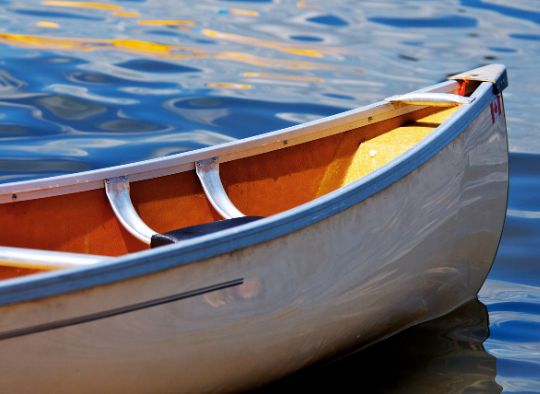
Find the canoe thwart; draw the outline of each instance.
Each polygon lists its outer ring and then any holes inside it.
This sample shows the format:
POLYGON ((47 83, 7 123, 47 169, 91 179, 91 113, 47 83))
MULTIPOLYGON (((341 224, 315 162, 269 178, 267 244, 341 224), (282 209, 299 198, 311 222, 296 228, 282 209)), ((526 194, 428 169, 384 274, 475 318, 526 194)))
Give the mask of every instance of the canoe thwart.
POLYGON ((117 218, 127 231, 141 241, 149 245, 152 237, 156 232, 147 226, 140 217, 133 206, 130 196, 130 190, 129 183, 126 177, 119 177, 117 178, 107 179, 105 182, 105 187, 106 193, 112 208, 117 218))
POLYGON ((63 269, 90 265, 102 262, 111 259, 111 257, 86 254, 58 252, 44 250, 10 247, 0 247, 0 265, 4 266, 29 269, 48 270, 59 269, 63 269))
POLYGON ((446 93, 417 92, 393 96, 384 99, 387 101, 393 103, 401 103, 410 105, 427 106, 447 107, 472 103, 473 99, 469 97, 466 97, 454 94, 446 93))
POLYGON ((236 218, 222 220, 184 228, 167 232, 163 234, 157 234, 152 237, 151 242, 151 248, 170 244, 198 237, 234 227, 261 219, 261 216, 244 216, 236 218))
POLYGON ((215 157, 210 159, 198 161, 195 164, 196 173, 202 185, 204 191, 209 201, 214 208, 223 218, 228 219, 246 216, 241 212, 239 211, 229 198, 221 182, 219 172, 219 162, 217 157, 215 157))
POLYGON ((458 74, 449 77, 450 80, 464 81, 473 80, 471 81, 489 82, 493 84, 493 89, 495 94, 501 93, 508 85, 508 80, 506 68, 503 64, 491 64, 458 74))

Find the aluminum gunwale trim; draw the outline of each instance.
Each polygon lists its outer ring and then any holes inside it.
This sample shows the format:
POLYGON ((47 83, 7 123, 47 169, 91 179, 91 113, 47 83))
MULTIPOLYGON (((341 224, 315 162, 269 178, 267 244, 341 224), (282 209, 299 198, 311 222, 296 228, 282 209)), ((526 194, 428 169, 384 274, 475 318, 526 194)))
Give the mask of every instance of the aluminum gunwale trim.
POLYGON ((374 172, 346 186, 293 209, 237 227, 207 235, 182 243, 123 256, 98 266, 79 268, 67 271, 60 271, 13 279, 0 282, 0 305, 27 301, 108 284, 184 265, 263 242, 293 232, 322 220, 361 202, 399 180, 429 160, 462 133, 488 105, 494 96, 491 83, 482 83, 473 94, 475 101, 471 104, 462 106, 429 136, 418 145, 374 172))
MULTIPOLYGON (((287 128, 219 145, 160 158, 84 172, 41 179, 0 184, 0 204, 98 189, 103 188, 106 179, 124 176, 130 182, 144 180, 192 170, 195 168, 194 162, 219 156, 222 163, 292 146, 313 140, 395 117, 418 110, 418 106, 403 106, 398 108, 393 104, 383 101, 376 103, 287 128)), ((455 81, 448 81, 421 89, 414 92, 448 92, 456 89, 460 85, 455 81)))

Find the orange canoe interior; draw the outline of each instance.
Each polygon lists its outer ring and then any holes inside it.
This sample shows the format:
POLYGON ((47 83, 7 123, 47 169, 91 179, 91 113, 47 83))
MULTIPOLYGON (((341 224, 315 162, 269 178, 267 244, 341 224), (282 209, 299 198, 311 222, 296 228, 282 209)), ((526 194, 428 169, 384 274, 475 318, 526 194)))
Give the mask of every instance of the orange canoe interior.
MULTIPOLYGON (((300 205, 365 176, 416 145, 452 114, 456 108, 433 108, 424 109, 374 124, 316 140, 258 155, 220 164, 220 171, 222 182, 231 200, 246 215, 268 216, 300 205)), ((0 204, 0 245, 113 256, 139 251, 148 247, 124 230, 112 211, 103 189, 33 200, 0 204)), ((151 229, 162 232, 221 219, 209 203, 194 171, 131 183, 131 196, 138 213, 151 229)), ((0 279, 32 273, 37 271, 2 266, 0 261, 0 279)))

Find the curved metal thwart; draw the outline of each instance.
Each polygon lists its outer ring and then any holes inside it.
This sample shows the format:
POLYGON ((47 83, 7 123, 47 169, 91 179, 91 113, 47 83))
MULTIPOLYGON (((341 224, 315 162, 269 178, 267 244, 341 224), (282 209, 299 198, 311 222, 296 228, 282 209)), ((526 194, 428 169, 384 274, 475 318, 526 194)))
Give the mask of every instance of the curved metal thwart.
POLYGON ((106 179, 105 184, 106 193, 112 208, 118 219, 127 231, 131 233, 135 237, 146 244, 150 244, 152 236, 158 234, 146 225, 139 216, 134 207, 131 200, 129 191, 130 191, 129 183, 126 177, 106 179))
POLYGON ((446 107, 472 103, 474 99, 454 94, 446 93, 433 93, 429 92, 423 93, 414 93, 408 93, 408 94, 392 96, 385 99, 387 101, 393 103, 400 103, 412 105, 427 106, 435 106, 446 107))
POLYGON ((196 172, 199 178, 206 196, 214 208, 220 215, 226 219, 246 216, 238 210, 228 197, 219 177, 219 165, 218 158, 210 158, 212 159, 197 161, 195 164, 196 172))

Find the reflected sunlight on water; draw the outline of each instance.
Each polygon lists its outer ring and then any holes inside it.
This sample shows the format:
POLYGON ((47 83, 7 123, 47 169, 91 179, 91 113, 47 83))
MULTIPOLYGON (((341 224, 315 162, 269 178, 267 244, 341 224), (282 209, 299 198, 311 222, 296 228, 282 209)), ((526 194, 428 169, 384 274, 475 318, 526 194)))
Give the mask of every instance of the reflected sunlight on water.
POLYGON ((0 180, 4 182, 70 173, 177 153, 246 137, 326 116, 442 80, 450 74, 495 61, 508 65, 510 88, 504 93, 512 153, 509 214, 496 264, 480 296, 489 311, 489 321, 482 303, 471 303, 445 318, 408 331, 373 348, 271 388, 316 388, 340 380, 370 391, 423 392, 500 391, 500 385, 508 392, 540 392, 540 285, 540 188, 540 99, 540 6, 536 0, 520 0, 509 5, 497 0, 458 0, 451 2, 398 1, 372 2, 306 0, 292 1, 273 0, 180 2, 171 0, 155 0, 92 2, 49 0, 0 0, 0 180))

